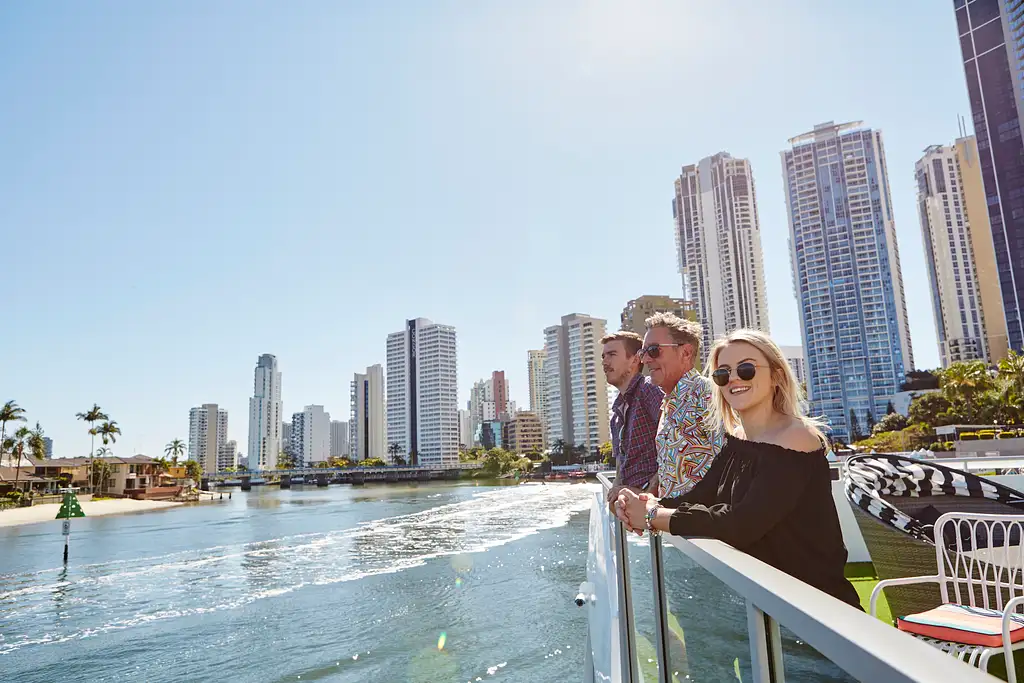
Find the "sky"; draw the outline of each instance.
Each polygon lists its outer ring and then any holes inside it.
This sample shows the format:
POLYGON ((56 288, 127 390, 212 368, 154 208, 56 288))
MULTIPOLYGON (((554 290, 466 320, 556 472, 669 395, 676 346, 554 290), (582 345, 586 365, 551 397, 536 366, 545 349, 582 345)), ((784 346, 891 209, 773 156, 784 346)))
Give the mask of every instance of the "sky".
POLYGON ((916 366, 936 367, 938 355, 915 199, 914 164, 928 145, 951 143, 958 135, 958 115, 971 122, 951 3, 923 0, 679 2, 608 2, 597 0, 278 2, 251 0, 37 2, 0 4, 0 282, 7 322, 0 337, 0 401, 15 399, 54 440, 55 457, 86 456, 90 439, 75 414, 97 403, 123 428, 114 453, 159 455, 170 439, 188 439, 188 408, 213 401, 229 410, 229 435, 246 451, 248 403, 257 356, 273 352, 283 373, 284 414, 322 403, 335 419, 348 419, 351 375, 385 359, 385 338, 408 318, 423 317, 458 328, 460 405, 475 380, 505 369, 513 401, 527 407, 526 350, 543 346, 542 330, 572 311, 607 318, 615 328, 625 302, 642 294, 682 295, 670 205, 680 167, 722 150, 751 161, 756 186, 772 334, 781 345, 801 343, 792 283, 780 156, 789 139, 824 121, 860 121, 883 132, 916 366))

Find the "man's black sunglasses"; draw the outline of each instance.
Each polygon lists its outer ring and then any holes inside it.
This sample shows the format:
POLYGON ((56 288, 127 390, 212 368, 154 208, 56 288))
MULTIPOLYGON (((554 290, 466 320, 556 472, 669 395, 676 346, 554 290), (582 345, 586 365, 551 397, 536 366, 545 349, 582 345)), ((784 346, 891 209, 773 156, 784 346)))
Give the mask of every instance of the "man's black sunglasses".
POLYGON ((661 348, 668 347, 676 347, 683 346, 680 344, 652 344, 641 349, 638 354, 641 359, 646 356, 653 360, 659 358, 661 352, 661 348))
MULTIPOLYGON (((738 378, 744 381, 748 381, 754 378, 757 366, 751 362, 742 362, 736 366, 735 370, 738 378)), ((724 387, 729 383, 731 375, 731 370, 725 366, 717 369, 711 373, 712 380, 719 386, 724 387)))

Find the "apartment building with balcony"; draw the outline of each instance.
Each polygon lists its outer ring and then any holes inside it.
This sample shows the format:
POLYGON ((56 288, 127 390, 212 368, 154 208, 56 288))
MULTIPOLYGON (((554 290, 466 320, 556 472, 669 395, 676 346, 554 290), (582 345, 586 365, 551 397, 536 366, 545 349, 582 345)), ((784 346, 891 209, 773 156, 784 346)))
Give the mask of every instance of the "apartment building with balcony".
POLYGON ((800 316, 811 412, 826 417, 836 439, 851 440, 855 416, 858 427, 884 416, 888 397, 898 392, 906 372, 914 368, 913 357, 882 136, 859 122, 837 125, 829 121, 789 140, 791 147, 781 153, 789 223, 794 288, 800 316))

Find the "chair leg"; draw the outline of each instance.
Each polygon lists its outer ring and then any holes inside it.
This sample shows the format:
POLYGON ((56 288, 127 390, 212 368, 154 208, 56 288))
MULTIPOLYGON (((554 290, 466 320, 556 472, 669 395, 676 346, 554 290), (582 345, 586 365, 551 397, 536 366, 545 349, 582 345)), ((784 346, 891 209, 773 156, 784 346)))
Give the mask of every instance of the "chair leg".
POLYGON ((1003 651, 1006 664, 1007 682, 1010 683, 1016 683, 1016 669, 1014 659, 1014 649, 1012 644, 1004 644, 1003 651))

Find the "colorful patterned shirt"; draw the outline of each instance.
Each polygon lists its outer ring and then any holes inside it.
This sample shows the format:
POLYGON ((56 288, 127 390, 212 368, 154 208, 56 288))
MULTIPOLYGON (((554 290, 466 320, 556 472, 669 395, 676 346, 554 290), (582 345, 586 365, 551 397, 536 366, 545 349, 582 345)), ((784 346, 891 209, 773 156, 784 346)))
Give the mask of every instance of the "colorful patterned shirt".
POLYGON ((673 390, 664 400, 656 440, 659 468, 660 497, 678 496, 688 492, 700 481, 710 468, 714 458, 722 448, 724 443, 723 435, 717 430, 713 431, 705 424, 711 399, 711 387, 707 380, 694 369, 682 376, 673 390))
POLYGON ((612 407, 611 427, 612 445, 618 473, 616 482, 631 487, 644 488, 656 478, 658 470, 657 451, 655 441, 664 392, 641 374, 637 374, 626 389, 617 395, 612 407))

